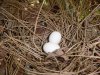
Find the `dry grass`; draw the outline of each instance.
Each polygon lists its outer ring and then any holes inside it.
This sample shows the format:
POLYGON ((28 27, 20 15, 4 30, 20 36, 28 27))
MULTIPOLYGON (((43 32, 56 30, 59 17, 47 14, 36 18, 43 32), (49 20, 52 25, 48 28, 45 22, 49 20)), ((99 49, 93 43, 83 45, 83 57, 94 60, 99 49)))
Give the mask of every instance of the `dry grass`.
MULTIPOLYGON (((53 13, 51 9, 50 11, 51 6, 48 11, 48 9, 41 9, 46 7, 42 5, 45 3, 37 4, 38 7, 32 7, 26 3, 15 1, 17 0, 12 1, 8 0, 7 1, 3 0, 6 1, 1 5, 0 10, 0 14, 2 14, 3 18, 2 20, 0 16, 0 22, 2 21, 0 28, 0 39, 0 57, 3 57, 0 59, 1 65, 2 63, 6 66, 0 68, 4 68, 0 75, 5 75, 2 73, 6 73, 6 75, 99 75, 100 73, 100 5, 99 3, 95 4, 95 6, 91 8, 89 4, 91 3, 86 0, 87 2, 86 8, 81 2, 85 3, 84 2, 84 0, 80 0, 80 4, 71 0, 70 0, 66 3, 66 11, 62 5, 60 5, 60 9, 61 7, 63 8, 56 13, 53 13), (53 31, 57 31, 61 32, 62 36, 62 40, 60 44, 61 47, 62 48, 53 53, 49 54, 44 53, 42 49, 43 44, 48 41, 48 38, 49 34, 53 31), (73 5, 71 6, 67 6, 69 4, 73 5)), ((60 0, 59 1, 58 5, 60 2, 60 0)))

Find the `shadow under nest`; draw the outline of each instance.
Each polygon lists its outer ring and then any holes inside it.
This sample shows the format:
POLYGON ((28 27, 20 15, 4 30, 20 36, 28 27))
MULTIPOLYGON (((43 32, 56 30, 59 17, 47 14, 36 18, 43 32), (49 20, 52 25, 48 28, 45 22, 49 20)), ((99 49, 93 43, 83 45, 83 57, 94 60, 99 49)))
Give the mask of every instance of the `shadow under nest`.
POLYGON ((84 18, 84 20, 80 22, 77 21, 77 16, 70 16, 66 11, 55 14, 50 13, 43 10, 41 12, 37 21, 37 26, 36 23, 36 18, 38 14, 39 13, 31 13, 27 11, 21 11, 24 12, 23 17, 24 15, 26 16, 21 19, 23 20, 19 19, 10 13, 7 9, 3 8, 0 8, 0 13, 3 13, 4 18, 0 20, 2 23, 1 27, 4 27, 4 31, 1 31, 0 34, 0 45, 2 50, 4 50, 0 52, 4 52, 5 56, 4 60, 6 69, 6 73, 9 73, 6 75, 20 75, 22 72, 22 75, 68 75, 86 75, 94 73, 95 75, 99 75, 100 71, 100 24, 99 22, 100 18, 100 14, 98 18, 98 14, 95 14, 95 11, 94 11, 84 18), (44 53, 42 49, 43 44, 47 42, 48 41, 48 37, 52 31, 57 31, 61 32, 62 36, 62 40, 60 44, 61 47, 62 48, 53 53, 49 54, 44 53), (35 28, 36 25, 36 31, 34 30, 35 28), (5 17, 4 15, 6 15, 6 19, 5 17))

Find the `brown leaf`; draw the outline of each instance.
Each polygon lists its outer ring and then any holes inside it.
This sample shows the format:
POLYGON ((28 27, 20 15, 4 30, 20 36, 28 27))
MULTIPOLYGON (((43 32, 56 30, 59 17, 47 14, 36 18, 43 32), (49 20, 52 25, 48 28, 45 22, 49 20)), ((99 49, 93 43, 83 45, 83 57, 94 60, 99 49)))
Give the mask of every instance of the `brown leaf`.
POLYGON ((1 66, 1 62, 4 60, 2 59, 0 59, 0 64, 1 66))
POLYGON ((0 32, 1 34, 4 30, 4 27, 2 26, 0 26, 0 32))
MULTIPOLYGON (((0 75, 5 75, 5 65, 4 61, 1 61, 0 70, 0 75)), ((2 59, 1 58, 1 60, 2 60, 2 59)))
POLYGON ((64 54, 65 53, 61 50, 58 50, 55 52, 57 56, 60 56, 64 54))

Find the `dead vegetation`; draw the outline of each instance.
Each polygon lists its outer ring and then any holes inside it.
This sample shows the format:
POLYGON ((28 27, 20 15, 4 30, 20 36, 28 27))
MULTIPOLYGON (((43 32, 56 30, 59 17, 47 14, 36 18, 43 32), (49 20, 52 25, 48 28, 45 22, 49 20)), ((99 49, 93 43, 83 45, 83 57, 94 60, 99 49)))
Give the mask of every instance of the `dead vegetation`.
POLYGON ((38 4, 37 0, 1 0, 0 5, 0 75, 99 75, 100 73, 100 4, 99 0, 38 0, 41 2, 39 3, 38 4), (53 53, 49 54, 44 53, 42 49, 43 44, 48 41, 48 36, 51 32, 56 30, 62 33, 62 42, 60 43, 61 49, 53 53), (31 4, 33 1, 34 7, 31 4))

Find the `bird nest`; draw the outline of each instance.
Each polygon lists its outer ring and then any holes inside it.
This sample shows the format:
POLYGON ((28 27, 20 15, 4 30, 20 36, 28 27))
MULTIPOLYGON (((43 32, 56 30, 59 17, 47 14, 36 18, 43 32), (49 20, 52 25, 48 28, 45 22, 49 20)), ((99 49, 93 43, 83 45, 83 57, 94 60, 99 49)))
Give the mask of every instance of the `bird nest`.
POLYGON ((33 8, 35 11, 30 10, 30 12, 29 13, 28 9, 23 10, 19 9, 16 13, 11 13, 8 8, 6 10, 6 7, 1 7, 0 9, 2 14, 4 18, 1 20, 0 21, 2 21, 2 24, 0 29, 3 28, 3 31, 0 32, 1 37, 0 38, 0 45, 5 54, 5 59, 4 59, 6 63, 7 71, 10 75, 17 74, 22 74, 20 73, 31 75, 87 75, 87 74, 91 75, 93 74, 98 75, 100 72, 100 25, 99 21, 100 19, 100 14, 98 14, 96 12, 100 7, 99 5, 87 15, 82 21, 78 22, 77 19, 78 16, 73 15, 72 17, 68 12, 69 11, 63 11, 55 14, 53 13, 42 10, 39 13, 33 8), (46 54, 43 50, 42 48, 45 42, 46 43, 48 40, 48 35, 54 31, 59 31, 62 35, 62 39, 60 45, 61 48, 53 53, 46 54), (21 18, 21 20, 18 16, 19 13, 21 18))

